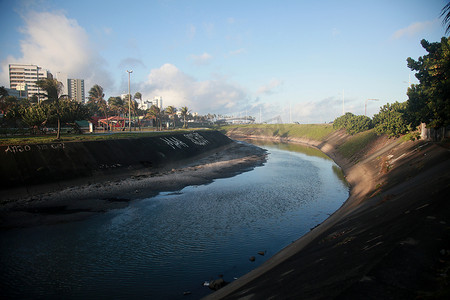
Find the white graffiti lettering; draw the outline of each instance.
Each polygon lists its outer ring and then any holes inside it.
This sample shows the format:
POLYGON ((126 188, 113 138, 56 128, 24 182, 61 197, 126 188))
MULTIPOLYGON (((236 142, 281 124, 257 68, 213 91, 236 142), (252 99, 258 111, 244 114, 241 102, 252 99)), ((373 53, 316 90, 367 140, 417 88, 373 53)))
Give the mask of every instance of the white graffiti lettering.
POLYGON ((194 144, 203 146, 209 143, 209 141, 203 137, 203 136, 198 133, 195 132, 193 133, 184 134, 184 136, 194 143, 194 144))
POLYGON ((50 144, 32 145, 10 145, 5 149, 5 153, 9 152, 14 154, 17 153, 27 152, 35 150, 42 151, 42 150, 46 150, 55 149, 53 150, 61 149, 65 149, 65 147, 64 143, 58 143, 54 144, 50 144))
POLYGON ((170 138, 165 137, 163 138, 159 138, 163 141, 168 145, 174 149, 176 147, 180 149, 183 147, 189 147, 188 145, 183 142, 179 140, 174 137, 170 137, 170 138))

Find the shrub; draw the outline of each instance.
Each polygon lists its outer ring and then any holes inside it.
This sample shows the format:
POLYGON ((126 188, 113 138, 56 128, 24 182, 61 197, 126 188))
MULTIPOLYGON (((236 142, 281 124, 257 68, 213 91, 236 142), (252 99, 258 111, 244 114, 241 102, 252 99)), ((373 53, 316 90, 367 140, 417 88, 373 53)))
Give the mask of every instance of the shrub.
POLYGON ((372 120, 368 117, 361 115, 355 115, 349 112, 346 113, 346 114, 340 117, 336 118, 333 124, 333 129, 346 129, 346 133, 353 135, 370 129, 373 127, 372 120))
POLYGON ((391 104, 388 103, 381 108, 379 113, 374 116, 375 131, 380 134, 387 134, 391 137, 397 137, 408 132, 409 131, 409 127, 406 121, 406 102, 401 103, 397 102, 391 104))

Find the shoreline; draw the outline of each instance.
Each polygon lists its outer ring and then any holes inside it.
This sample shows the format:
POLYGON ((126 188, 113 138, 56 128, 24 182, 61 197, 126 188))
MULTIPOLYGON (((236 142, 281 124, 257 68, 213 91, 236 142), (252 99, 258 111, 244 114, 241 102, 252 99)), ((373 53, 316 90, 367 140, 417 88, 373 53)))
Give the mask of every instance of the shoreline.
POLYGON ((64 182, 57 184, 49 184, 9 190, 3 193, 0 208, 0 229, 9 229, 19 227, 26 227, 76 221, 85 219, 97 214, 113 209, 125 208, 129 202, 139 199, 155 196, 161 192, 182 190, 185 186, 206 184, 216 179, 229 177, 248 171, 265 163, 266 157, 266 151, 258 147, 243 142, 232 142, 231 144, 161 168, 154 168, 117 173, 106 176, 91 177, 64 182))
POLYGON ((402 142, 380 138, 377 144, 370 145, 366 152, 353 160, 343 158, 337 150, 345 138, 345 134, 337 132, 329 137, 325 143, 306 139, 284 139, 269 137, 269 140, 299 143, 317 148, 334 160, 342 169, 351 188, 349 197, 339 209, 318 226, 273 256, 262 265, 203 299, 261 299, 274 298, 281 299, 292 298, 311 299, 356 298, 413 298, 425 295, 438 295, 443 291, 448 294, 448 288, 441 283, 437 270, 443 266, 450 267, 450 228, 446 221, 450 215, 450 204, 444 200, 450 191, 450 150, 432 143, 422 142, 402 142))

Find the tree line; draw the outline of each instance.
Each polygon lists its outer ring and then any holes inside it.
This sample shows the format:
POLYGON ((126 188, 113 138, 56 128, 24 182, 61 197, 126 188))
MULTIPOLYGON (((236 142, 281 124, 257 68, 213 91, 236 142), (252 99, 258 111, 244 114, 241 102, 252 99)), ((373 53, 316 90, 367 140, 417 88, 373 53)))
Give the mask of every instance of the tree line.
MULTIPOLYGON (((6 131, 12 128, 18 129, 23 128, 29 128, 32 134, 45 133, 49 127, 56 127, 56 138, 60 139, 61 126, 71 126, 75 132, 81 133, 81 130, 75 121, 106 119, 105 130, 111 130, 110 117, 115 116, 123 119, 130 118, 129 113, 133 117, 132 121, 135 127, 140 127, 142 122, 149 121, 159 130, 163 128, 165 121, 174 127, 177 123, 186 128, 190 119, 199 122, 204 122, 216 116, 209 114, 205 116, 192 116, 189 108, 185 106, 180 108, 181 121, 178 116, 176 107, 172 106, 162 109, 155 105, 145 110, 140 109, 137 100, 142 100, 142 93, 136 92, 133 98, 128 96, 123 99, 118 96, 110 97, 106 101, 103 89, 100 85, 96 84, 89 90, 87 104, 80 103, 61 93, 63 87, 62 83, 54 79, 42 79, 35 83, 44 93, 40 94, 47 100, 38 101, 38 97, 34 96, 28 99, 22 98, 18 99, 14 96, 9 96, 5 88, 0 86, 0 111, 4 112, 0 124, 6 131)), ((122 128, 117 129, 125 130, 125 122, 121 122, 122 128)))
POLYGON ((380 108, 379 114, 374 115, 373 119, 360 115, 355 115, 349 112, 335 119, 332 126, 336 129, 344 129, 350 134, 358 133, 373 128, 380 134, 386 134, 392 137, 397 137, 412 131, 415 131, 418 125, 425 123, 427 127, 435 129, 446 128, 450 127, 450 40, 444 36, 440 42, 431 43, 425 40, 421 40, 421 45, 429 53, 415 60, 409 57, 407 60, 407 65, 411 70, 416 72, 415 76, 419 80, 419 84, 413 84, 409 87, 407 92, 408 100, 402 103, 396 102, 387 104, 380 108))

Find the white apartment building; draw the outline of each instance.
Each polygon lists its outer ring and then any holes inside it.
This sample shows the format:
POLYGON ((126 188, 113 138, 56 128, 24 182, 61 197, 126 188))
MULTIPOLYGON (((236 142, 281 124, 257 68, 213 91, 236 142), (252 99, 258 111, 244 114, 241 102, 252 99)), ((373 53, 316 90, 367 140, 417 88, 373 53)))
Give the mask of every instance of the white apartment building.
POLYGON ((67 79, 67 83, 68 95, 71 99, 76 101, 80 103, 85 103, 85 93, 84 80, 82 79, 67 79))
POLYGON ((138 107, 139 107, 139 109, 145 110, 149 109, 153 105, 157 106, 161 111, 163 108, 162 96, 158 97, 154 97, 154 99, 152 100, 141 100, 138 107))
POLYGON ((46 98, 39 95, 40 91, 36 84, 36 81, 47 78, 53 78, 52 74, 48 70, 44 70, 40 67, 36 65, 14 64, 10 64, 9 67, 10 84, 10 88, 13 89, 19 90, 23 93, 26 93, 27 97, 31 97, 37 94, 38 100, 42 100, 46 98))

